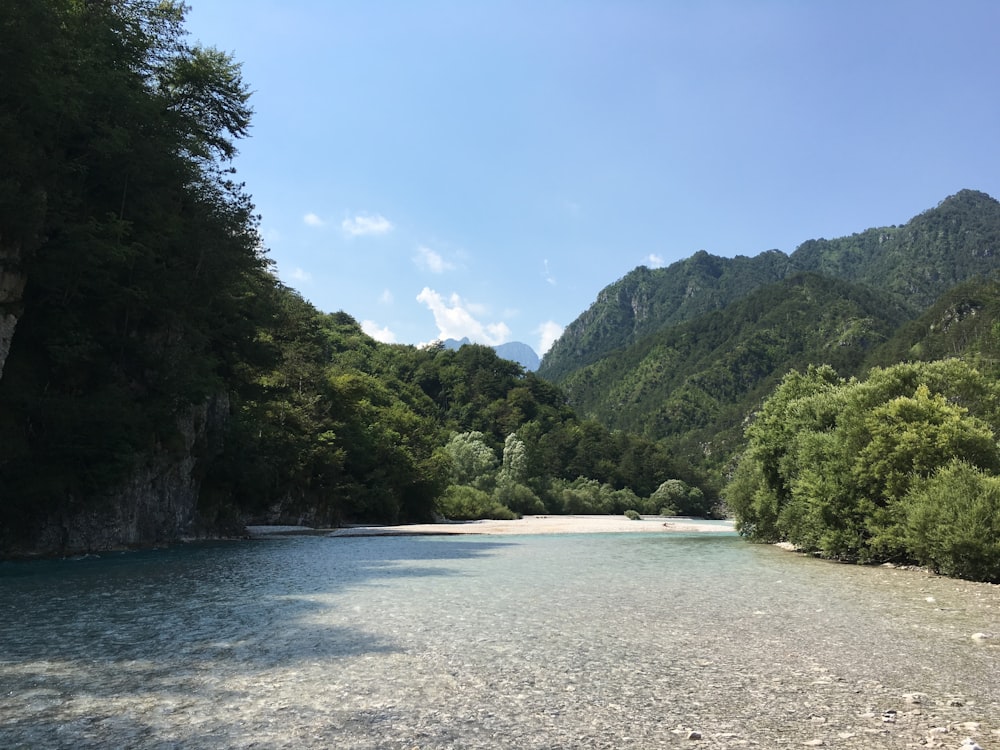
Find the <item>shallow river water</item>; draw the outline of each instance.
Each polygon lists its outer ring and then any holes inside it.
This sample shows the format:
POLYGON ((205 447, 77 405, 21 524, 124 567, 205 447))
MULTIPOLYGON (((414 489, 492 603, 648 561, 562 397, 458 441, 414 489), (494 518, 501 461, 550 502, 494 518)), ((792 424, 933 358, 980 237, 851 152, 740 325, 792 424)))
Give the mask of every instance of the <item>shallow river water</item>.
POLYGON ((1000 748, 1000 587, 940 579, 921 572, 829 564, 770 547, 747 544, 730 533, 469 537, 288 538, 192 546, 75 560, 0 564, 0 748, 488 748, 833 747, 856 748, 960 747, 969 736, 985 749, 1000 748))

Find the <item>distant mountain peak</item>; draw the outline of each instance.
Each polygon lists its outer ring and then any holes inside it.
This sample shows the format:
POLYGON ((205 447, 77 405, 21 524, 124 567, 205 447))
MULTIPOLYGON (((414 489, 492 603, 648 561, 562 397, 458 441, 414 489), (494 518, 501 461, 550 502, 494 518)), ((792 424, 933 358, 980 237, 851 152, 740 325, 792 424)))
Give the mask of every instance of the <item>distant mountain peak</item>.
MULTIPOLYGON (((502 358, 516 362, 529 371, 534 371, 538 369, 540 363, 540 359, 535 351, 528 345, 522 342, 513 341, 493 346, 494 351, 502 358)), ((451 350, 458 350, 461 346, 473 344, 468 337, 464 337, 460 340, 450 338, 440 341, 444 348, 451 350)))

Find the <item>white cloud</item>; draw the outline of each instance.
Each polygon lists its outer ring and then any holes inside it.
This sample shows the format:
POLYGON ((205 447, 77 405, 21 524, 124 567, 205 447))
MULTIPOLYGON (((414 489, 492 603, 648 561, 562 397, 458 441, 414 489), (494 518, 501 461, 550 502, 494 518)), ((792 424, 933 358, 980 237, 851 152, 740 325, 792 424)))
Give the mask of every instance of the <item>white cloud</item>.
POLYGON ((299 267, 295 267, 288 275, 289 279, 296 282, 309 283, 312 279, 311 274, 299 267))
POLYGON ((307 226, 316 227, 321 227, 325 225, 325 221, 315 213, 310 212, 304 215, 303 221, 307 226))
POLYGON ((540 356, 545 354, 551 347, 556 340, 563 334, 564 327, 552 321, 546 321, 539 326, 535 331, 539 336, 538 352, 540 356))
POLYGON ((549 263, 548 259, 543 259, 543 270, 542 275, 546 282, 551 285, 555 286, 557 282, 550 272, 549 267, 549 263))
POLYGON ((384 289, 379 298, 380 304, 387 305, 391 305, 394 301, 394 297, 391 291, 388 288, 384 289))
POLYGON ((383 343, 396 343, 396 335, 387 327, 381 327, 373 321, 364 319, 361 323, 362 330, 369 336, 374 339, 383 343))
POLYGON ((341 224, 343 231, 352 236, 375 235, 380 235, 385 234, 393 229, 392 223, 387 219, 379 214, 371 215, 362 215, 357 215, 352 218, 345 218, 341 224))
POLYGON ((646 259, 647 264, 652 268, 661 268, 664 264, 664 260, 662 256, 655 254, 650 254, 646 259))
POLYGON ((436 274, 440 274, 450 270, 454 270, 455 266, 451 263, 445 260, 440 254, 425 246, 419 246, 417 250, 417 254, 414 258, 414 262, 421 268, 436 274))
POLYGON ((509 340, 512 333, 505 323, 481 323, 472 312, 480 313, 484 310, 481 306, 467 303, 458 294, 452 294, 447 301, 437 292, 425 286, 416 299, 427 306, 433 314, 441 339, 453 338, 460 339, 467 337, 473 342, 496 346, 509 340))

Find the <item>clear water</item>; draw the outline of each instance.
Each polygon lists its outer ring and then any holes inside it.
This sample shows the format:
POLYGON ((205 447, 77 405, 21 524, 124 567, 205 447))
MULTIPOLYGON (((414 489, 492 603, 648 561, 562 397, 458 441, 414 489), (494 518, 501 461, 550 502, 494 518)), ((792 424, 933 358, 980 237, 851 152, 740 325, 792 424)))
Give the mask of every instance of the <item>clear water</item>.
POLYGON ((716 747, 781 746, 819 740, 836 747, 909 747, 932 736, 957 746, 969 735, 986 748, 1000 746, 1000 638, 972 639, 973 633, 1000 634, 1000 587, 958 582, 909 571, 835 565, 744 542, 729 533, 475 537, 295 538, 192 546, 79 560, 0 563, 0 748, 480 748, 600 748, 689 746, 692 730, 716 747))

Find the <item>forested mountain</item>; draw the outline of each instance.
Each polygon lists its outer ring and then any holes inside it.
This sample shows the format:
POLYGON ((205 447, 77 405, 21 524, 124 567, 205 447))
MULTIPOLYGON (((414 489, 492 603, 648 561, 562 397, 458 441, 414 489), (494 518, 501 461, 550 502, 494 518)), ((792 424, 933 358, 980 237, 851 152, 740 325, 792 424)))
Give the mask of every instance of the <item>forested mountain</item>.
POLYGON ((165 542, 192 535, 239 534, 247 520, 333 524, 348 520, 398 521, 512 515, 521 512, 606 512, 645 508, 710 513, 699 479, 654 442, 577 419, 561 390, 483 346, 415 348, 380 344, 368 337, 347 313, 322 313, 272 276, 249 195, 233 177, 231 160, 250 123, 249 92, 237 63, 220 51, 187 44, 183 4, 153 0, 27 0, 0 6, 0 310, 0 555, 81 552, 165 542))
POLYGON ((656 438, 667 438, 674 452, 696 463, 715 464, 715 459, 724 460, 741 441, 743 420, 789 369, 823 361, 846 373, 855 373, 873 350, 886 341, 911 314, 887 293, 814 274, 800 274, 763 287, 724 308, 662 329, 567 376, 562 383, 572 403, 582 412, 613 428, 631 430, 656 438))
POLYGON ((765 285, 804 271, 860 283, 894 294, 899 304, 911 307, 915 316, 956 283, 993 273, 1000 265, 1000 203, 984 193, 964 189, 901 226, 880 227, 835 240, 818 239, 805 242, 789 256, 774 249, 752 257, 721 258, 701 251, 664 269, 638 268, 604 289, 589 309, 572 322, 542 360, 538 373, 558 383, 572 372, 640 339, 643 335, 721 309, 765 285))
POLYGON ((637 340, 644 335, 669 325, 674 325, 722 308, 758 288, 786 277, 789 273, 789 258, 775 249, 754 257, 721 258, 702 251, 667 268, 652 270, 642 265, 601 291, 592 306, 572 322, 543 358, 538 371, 541 376, 557 382, 571 372, 637 340))
POLYGON ((791 256, 794 267, 864 284, 891 292, 920 310, 934 303, 941 294, 960 282, 992 274, 1000 267, 1000 203, 981 191, 963 190, 915 217, 904 225, 879 228, 835 240, 812 240, 801 244, 791 256))
POLYGON ((989 349, 988 335, 995 320, 994 285, 985 281, 1000 265, 1000 203, 982 193, 964 190, 900 227, 873 229, 841 239, 806 241, 790 256, 771 250, 755 257, 720 258, 700 252, 663 270, 637 269, 603 291, 593 305, 570 326, 543 361, 539 374, 565 386, 573 407, 611 427, 636 430, 653 439, 664 439, 676 456, 721 472, 741 440, 741 424, 789 369, 831 363, 842 376, 860 375, 871 365, 968 352, 970 346, 989 349), (924 318, 917 318, 939 296, 942 301, 924 318))
POLYGON ((1000 281, 989 279, 977 279, 958 284, 946 292, 931 306, 917 318, 901 326, 887 342, 873 351, 866 364, 885 367, 899 362, 912 360, 929 361, 951 357, 963 357, 975 363, 985 372, 991 372, 1000 367, 1000 281))

